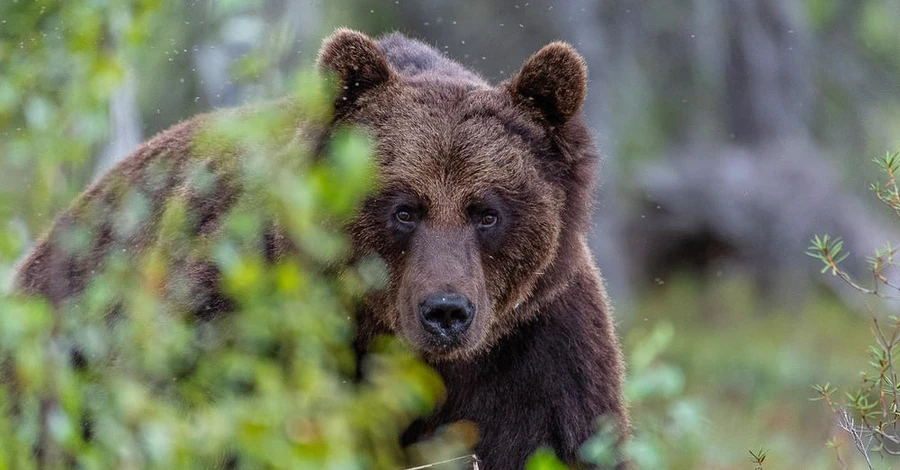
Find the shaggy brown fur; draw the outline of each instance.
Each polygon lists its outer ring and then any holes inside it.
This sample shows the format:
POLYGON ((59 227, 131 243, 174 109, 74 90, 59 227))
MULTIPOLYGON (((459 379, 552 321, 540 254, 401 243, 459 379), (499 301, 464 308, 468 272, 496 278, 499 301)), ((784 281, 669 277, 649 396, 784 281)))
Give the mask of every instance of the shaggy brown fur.
MULTIPOLYGON (((331 72, 341 85, 333 126, 349 123, 365 128, 374 136, 380 170, 378 190, 369 198, 348 228, 356 255, 379 254, 390 267, 389 286, 368 299, 358 319, 358 347, 362 352, 374 334, 397 334, 407 340, 443 376, 448 396, 433 414, 414 423, 402 438, 406 445, 422 440, 446 424, 465 419, 478 425, 480 438, 476 451, 489 470, 521 468, 529 453, 548 444, 567 462, 577 462, 579 446, 596 432, 597 420, 604 416, 616 424, 624 437, 629 425, 621 394, 623 363, 603 285, 585 244, 597 155, 579 112, 587 88, 584 60, 571 46, 556 41, 527 60, 516 77, 495 87, 423 44, 395 34, 375 41, 358 32, 339 30, 325 41, 319 56, 320 69, 331 72), (423 328, 422 300, 437 291, 462 295, 472 310, 471 324, 452 341, 423 328)), ((79 292, 110 244, 138 253, 152 243, 153 224, 166 196, 186 191, 185 175, 196 120, 175 127, 148 142, 89 190, 58 221, 20 268, 19 285, 24 292, 44 294, 57 304, 79 292), (88 201, 100 201, 100 211, 115 211, 101 202, 122 191, 122 184, 140 186, 151 199, 151 217, 128 237, 116 236, 113 226, 95 227, 101 235, 84 257, 68 257, 59 247, 88 201), (155 178, 150 170, 157 159, 168 162, 173 170, 155 178)), ((215 156, 191 157, 219 175, 216 196, 192 199, 202 214, 197 220, 197 233, 213 230, 218 216, 228 209, 238 189, 223 172, 217 172, 215 156)), ((193 311, 211 313, 228 309, 228 301, 218 293, 215 266, 202 264, 180 270, 201 281, 202 290, 190 301, 193 311)))

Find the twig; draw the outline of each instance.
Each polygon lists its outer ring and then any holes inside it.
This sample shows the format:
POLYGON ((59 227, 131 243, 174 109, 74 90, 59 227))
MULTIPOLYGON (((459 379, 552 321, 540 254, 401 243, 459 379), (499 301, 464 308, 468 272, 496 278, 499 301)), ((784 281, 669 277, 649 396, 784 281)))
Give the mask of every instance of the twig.
POLYGON ((435 466, 449 463, 466 459, 469 459, 472 464, 472 470, 479 470, 479 465, 480 461, 475 454, 470 454, 472 455, 463 456, 419 466, 408 468, 404 470, 421 470, 435 467, 435 466))
POLYGON ((868 454, 868 448, 872 439, 870 435, 869 443, 863 443, 863 431, 856 427, 852 417, 848 411, 845 408, 841 410, 838 421, 838 425, 848 433, 853 441, 856 448, 864 457, 867 465, 870 470, 875 470, 868 454))

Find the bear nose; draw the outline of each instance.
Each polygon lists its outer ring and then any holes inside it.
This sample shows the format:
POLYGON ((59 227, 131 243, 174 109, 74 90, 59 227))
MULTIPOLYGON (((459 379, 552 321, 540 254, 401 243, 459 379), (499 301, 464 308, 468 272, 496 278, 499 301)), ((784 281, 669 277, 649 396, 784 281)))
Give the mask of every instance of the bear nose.
POLYGON ((420 320, 425 330, 432 334, 451 340, 455 340, 466 331, 472 322, 475 311, 474 306, 467 297, 459 293, 443 292, 439 292, 428 295, 419 306, 420 320))

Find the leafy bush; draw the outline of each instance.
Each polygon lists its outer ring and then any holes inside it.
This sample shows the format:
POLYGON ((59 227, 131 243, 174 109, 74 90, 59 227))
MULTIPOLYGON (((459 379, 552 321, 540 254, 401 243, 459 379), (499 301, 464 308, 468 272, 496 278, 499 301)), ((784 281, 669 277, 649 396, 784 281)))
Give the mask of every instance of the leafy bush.
MULTIPOLYGON (((399 468, 403 459, 397 436, 412 418, 427 412, 442 392, 439 378, 403 346, 385 337, 358 369, 352 342, 356 299, 384 281, 384 267, 374 258, 347 263, 348 245, 339 229, 371 186, 373 168, 366 136, 347 128, 335 134, 322 158, 312 158, 311 142, 295 139, 298 123, 315 127, 328 118, 330 95, 314 74, 298 74, 290 98, 248 111, 224 111, 205 119, 192 144, 186 188, 203 198, 214 198, 224 176, 243 190, 210 237, 192 236, 190 226, 197 216, 186 197, 172 197, 160 205, 137 185, 111 179, 111 200, 77 200, 78 225, 62 239, 74 257, 86 253, 107 222, 121 238, 148 229, 158 240, 137 257, 128 251, 110 250, 82 294, 56 307, 39 298, 25 298, 10 291, 15 266, 34 236, 91 176, 92 158, 106 136, 110 90, 123 79, 123 55, 145 43, 149 25, 165 20, 164 7, 154 0, 105 4, 14 2, 0 4, 0 60, 4 65, 0 83, 0 277, 4 287, 0 301, 0 469, 57 468, 399 468), (221 273, 222 287, 234 302, 234 312, 214 318, 197 318, 186 311, 187 286, 178 283, 177 268, 185 262, 211 262, 221 273), (274 263, 263 258, 260 245, 273 222, 296 250, 274 263), (107 33, 112 38, 107 48, 94 47, 107 33), (216 168, 208 167, 207 155, 217 155, 216 168)), ((162 164, 150 178, 177 171, 162 164)))
MULTIPOLYGON (((624 392, 631 410, 634 430, 634 435, 624 448, 624 458, 632 462, 636 468, 695 468, 699 465, 697 448, 702 442, 704 428, 697 404, 685 396, 685 377, 681 369, 665 360, 662 356, 674 338, 674 328, 670 322, 661 321, 649 329, 637 328, 631 332, 632 343, 626 344, 629 373, 624 392)), ((615 464, 614 444, 616 440, 615 430, 600 423, 597 436, 583 445, 582 454, 586 461, 602 465, 615 464)))
MULTIPOLYGON (((55 311, 38 299, 3 297, 0 342, 6 367, 2 403, 6 404, 0 439, 0 452, 9 468, 56 467, 71 463, 86 468, 134 467, 171 468, 206 466, 325 468, 396 468, 402 458, 396 437, 412 417, 427 411, 440 392, 439 379, 408 352, 387 340, 365 361, 362 381, 356 382, 351 301, 385 277, 377 260, 364 260, 327 275, 347 249, 338 227, 351 213, 371 180, 367 141, 357 133, 345 132, 331 143, 328 157, 316 162, 279 132, 297 122, 296 116, 277 106, 252 114, 227 113, 213 121, 194 144, 196 154, 225 156, 245 190, 222 222, 221 234, 201 239, 188 235, 192 208, 179 197, 168 201, 156 228, 159 242, 137 261, 127 253, 108 252, 102 271, 95 274, 84 293, 55 311), (212 260, 221 272, 223 288, 236 303, 236 312, 204 321, 186 313, 185 304, 168 280, 182 259, 212 260), (272 265, 262 258, 259 246, 268 221, 276 220, 299 252, 272 265)), ((143 230, 151 216, 147 194, 124 188, 110 213, 117 230, 143 230)), ((215 178, 202 164, 189 173, 196 192, 210 191, 215 178)), ((101 223, 90 218, 85 233, 74 231, 69 238, 75 245, 79 236, 94 236, 101 223)), ((298 101, 308 118, 309 104, 323 101, 309 95, 298 101)), ((77 202, 80 210, 92 214, 91 203, 77 202)), ((300 90, 313 89, 307 81, 300 90)))
MULTIPOLYGON (((900 345, 900 317, 890 316, 886 325, 877 318, 873 319, 872 332, 875 343, 869 347, 869 369, 861 373, 861 385, 854 391, 841 393, 829 383, 813 386, 818 395, 814 400, 822 400, 836 415, 839 428, 849 436, 855 449, 862 455, 869 468, 874 468, 871 453, 892 456, 900 456, 900 383, 895 363, 900 345)), ((897 266, 894 257, 897 249, 888 243, 868 258, 869 270, 872 276, 871 287, 866 287, 840 266, 850 255, 844 250, 842 239, 825 234, 814 238, 807 254, 823 263, 822 273, 829 272, 860 292, 890 300, 897 300, 900 287, 892 277, 897 266)), ((896 179, 900 164, 900 153, 889 153, 874 160, 884 175, 884 180, 871 184, 870 188, 879 200, 900 216, 900 193, 896 179)), ((828 446, 834 448, 837 460, 843 466, 839 445, 839 440, 835 437, 828 446)))
MULTIPOLYGON (((229 167, 244 189, 213 237, 190 236, 192 207, 179 196, 167 201, 159 221, 153 224, 149 195, 124 186, 110 210, 98 210, 98 200, 75 203, 81 213, 90 214, 67 238, 77 251, 92 246, 77 239, 99 235, 98 213, 113 218, 117 231, 156 229, 157 241, 139 260, 117 250, 108 253, 102 270, 93 275, 84 293, 55 311, 44 301, 7 296, 0 299, 0 345, 5 362, 1 402, 6 405, 0 431, 0 452, 9 468, 57 467, 74 464, 84 468, 184 468, 189 467, 396 468, 402 459, 396 436, 414 416, 427 412, 441 391, 439 378, 400 346, 386 340, 366 359, 361 381, 356 380, 352 317, 353 300, 385 278, 378 260, 362 260, 349 267, 336 262, 347 255, 339 224, 352 213, 372 178, 365 137, 347 130, 335 139, 326 158, 315 161, 289 137, 298 119, 293 107, 272 107, 253 113, 226 113, 211 121, 192 146, 196 155, 218 155, 217 163, 229 167), (182 260, 212 261, 222 274, 222 286, 237 307, 221 318, 199 319, 188 313, 178 290, 177 268, 182 260), (273 264, 262 258, 260 244, 270 221, 276 221, 298 252, 273 264)), ((196 168, 188 171, 192 191, 212 198, 217 178, 199 159, 196 168)), ((304 79, 297 105, 306 119, 319 111, 309 105, 326 101, 307 92, 316 88, 304 79)))

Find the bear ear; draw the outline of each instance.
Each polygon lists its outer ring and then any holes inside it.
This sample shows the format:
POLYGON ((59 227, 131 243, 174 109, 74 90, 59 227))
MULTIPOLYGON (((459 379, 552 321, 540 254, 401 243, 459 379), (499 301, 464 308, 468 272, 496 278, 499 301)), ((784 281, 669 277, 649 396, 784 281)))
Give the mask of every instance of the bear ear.
POLYGON ((329 74, 339 81, 340 92, 336 100, 336 108, 340 108, 353 103, 364 93, 393 79, 394 73, 375 41, 363 33, 339 27, 331 36, 324 40, 318 54, 317 67, 321 73, 329 74))
POLYGON ((526 60, 521 69, 510 81, 509 90, 518 101, 537 110, 553 125, 563 124, 578 112, 583 102, 586 93, 587 79, 587 69, 584 58, 569 44, 557 41, 547 45, 526 60))

